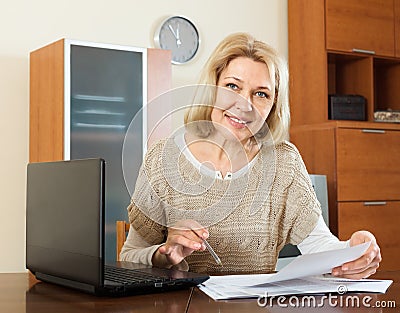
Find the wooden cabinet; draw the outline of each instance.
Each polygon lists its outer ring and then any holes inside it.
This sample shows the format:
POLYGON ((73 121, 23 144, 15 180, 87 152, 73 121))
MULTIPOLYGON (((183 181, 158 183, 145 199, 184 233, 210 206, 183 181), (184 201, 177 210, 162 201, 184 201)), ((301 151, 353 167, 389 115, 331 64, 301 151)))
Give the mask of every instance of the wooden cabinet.
POLYGON ((130 197, 145 150, 148 136, 157 122, 170 112, 167 101, 160 107, 148 106, 148 101, 171 88, 171 56, 169 51, 62 39, 32 52, 30 59, 30 162, 35 162, 100 157, 106 160, 106 261, 115 260, 115 221, 127 219, 126 208, 130 201, 130 197), (128 163, 129 171, 124 177, 123 164, 123 153, 127 148, 125 142, 129 129, 135 129, 130 135, 135 139, 135 147, 128 147, 131 152, 128 163))
POLYGON ((329 50, 334 50, 351 52, 356 51, 364 52, 384 56, 394 56, 395 52, 394 41, 395 33, 394 12, 393 7, 394 3, 393 0, 326 0, 326 48, 329 50))
MULTIPOLYGON (((291 139, 300 150, 302 156, 310 173, 315 174, 322 174, 327 176, 329 206, 329 225, 333 233, 343 240, 347 240, 354 231, 365 229, 372 231, 376 236, 382 249, 383 255, 389 258, 400 258, 400 237, 397 233, 398 223, 400 215, 400 170, 397 163, 400 158, 400 125, 392 124, 340 121, 333 121, 327 123, 292 127, 291 139)), ((381 269, 400 269, 398 265, 389 260, 382 263, 381 269)))
POLYGON ((340 202, 338 206, 338 218, 340 227, 339 230, 339 238, 349 238, 354 231, 361 230, 369 230, 374 234, 381 249, 383 259, 380 268, 386 270, 399 270, 398 260, 400 256, 399 250, 400 242, 400 237, 398 234, 398 222, 400 219, 400 201, 377 201, 373 202, 340 202))
POLYGON ((327 176, 329 207, 329 224, 331 231, 342 239, 347 239, 353 231, 360 229, 369 229, 376 235, 384 258, 381 269, 400 269, 393 261, 400 257, 399 237, 396 230, 400 213, 400 172, 399 168, 400 152, 400 124, 394 123, 375 122, 374 112, 382 110, 400 110, 400 0, 310 0, 306 1, 288 0, 289 39, 289 95, 291 111, 291 141, 298 147, 310 174, 322 174, 327 176), (343 95, 362 95, 366 100, 366 121, 329 120, 328 96, 332 94, 343 95))
POLYGON ((353 128, 338 128, 336 131, 336 147, 337 201, 361 201, 400 200, 400 169, 399 165, 400 155, 400 130, 371 129, 366 127, 361 129, 353 128))

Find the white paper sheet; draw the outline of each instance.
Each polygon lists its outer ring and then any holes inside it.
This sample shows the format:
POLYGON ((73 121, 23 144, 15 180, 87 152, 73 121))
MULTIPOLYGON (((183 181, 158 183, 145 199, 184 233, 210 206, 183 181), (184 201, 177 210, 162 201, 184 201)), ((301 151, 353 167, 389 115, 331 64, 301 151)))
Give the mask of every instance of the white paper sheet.
POLYGON ((299 256, 279 272, 275 274, 237 275, 213 276, 198 287, 205 293, 215 300, 225 299, 257 297, 265 296, 266 292, 270 296, 299 294, 338 292, 339 286, 345 286, 347 291, 371 292, 384 293, 393 281, 389 280, 375 280, 371 279, 361 280, 354 280, 332 277, 322 276, 322 274, 329 273, 333 267, 339 266, 345 263, 359 258, 368 248, 371 243, 368 242, 363 244, 352 247, 299 256))
POLYGON ((297 257, 269 280, 271 282, 276 281, 280 281, 323 274, 331 272, 332 268, 339 266, 345 263, 356 259, 363 255, 370 246, 371 242, 367 242, 362 244, 351 247, 309 254, 301 255, 297 257))
POLYGON ((257 298, 257 297, 289 295, 316 294, 326 293, 361 292, 384 293, 392 283, 392 280, 345 280, 338 278, 333 278, 327 281, 322 277, 315 276, 300 279, 296 279, 277 282, 254 286, 245 286, 223 285, 215 283, 211 283, 207 284, 206 282, 198 286, 202 291, 215 300, 219 300, 239 298, 257 298))

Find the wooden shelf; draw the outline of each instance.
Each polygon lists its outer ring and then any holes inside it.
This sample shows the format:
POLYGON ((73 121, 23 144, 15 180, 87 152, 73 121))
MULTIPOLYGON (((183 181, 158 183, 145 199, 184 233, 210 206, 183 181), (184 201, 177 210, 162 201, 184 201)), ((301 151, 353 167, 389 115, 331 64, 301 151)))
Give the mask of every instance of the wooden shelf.
POLYGON ((367 121, 373 121, 373 116, 374 104, 373 100, 374 96, 373 89, 373 61, 372 57, 367 57, 356 54, 336 54, 328 53, 328 94, 351 95, 362 95, 366 100, 367 121))
POLYGON ((374 93, 375 91, 374 100, 374 107, 375 111, 380 110, 386 110, 390 109, 395 110, 400 110, 400 59, 374 58, 374 93))

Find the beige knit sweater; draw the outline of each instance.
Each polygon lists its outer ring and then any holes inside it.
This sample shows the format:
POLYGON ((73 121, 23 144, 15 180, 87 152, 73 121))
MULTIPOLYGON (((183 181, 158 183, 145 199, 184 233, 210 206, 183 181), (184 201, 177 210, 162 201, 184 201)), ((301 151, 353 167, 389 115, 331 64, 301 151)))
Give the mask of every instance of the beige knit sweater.
POLYGON ((320 206, 317 200, 304 164, 298 151, 291 143, 285 142, 273 147, 263 146, 247 174, 231 180, 214 179, 206 175, 202 175, 198 170, 180 151, 173 139, 159 141, 149 149, 139 174, 131 203, 128 208, 130 223, 145 241, 152 245, 163 243, 167 235, 167 228, 181 219, 194 219, 209 229, 210 235, 208 241, 223 262, 223 268, 217 265, 208 251, 194 253, 186 258, 190 271, 203 272, 269 272, 274 270, 279 252, 286 243, 298 244, 314 229, 320 214, 320 206))

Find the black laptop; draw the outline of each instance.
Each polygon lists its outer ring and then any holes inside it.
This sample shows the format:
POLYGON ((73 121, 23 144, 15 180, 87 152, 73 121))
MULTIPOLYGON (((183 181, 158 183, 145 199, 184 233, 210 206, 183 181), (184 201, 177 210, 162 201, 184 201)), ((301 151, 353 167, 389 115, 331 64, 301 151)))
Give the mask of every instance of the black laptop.
POLYGON ((164 269, 128 262, 117 262, 113 264, 105 264, 104 254, 105 232, 105 161, 101 159, 85 159, 78 160, 36 163, 29 163, 27 169, 26 236, 26 266, 39 280, 54 283, 98 295, 121 296, 165 291, 185 288, 199 284, 209 278, 207 275, 164 269))

